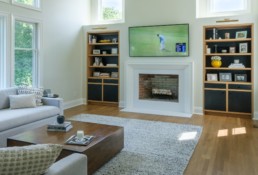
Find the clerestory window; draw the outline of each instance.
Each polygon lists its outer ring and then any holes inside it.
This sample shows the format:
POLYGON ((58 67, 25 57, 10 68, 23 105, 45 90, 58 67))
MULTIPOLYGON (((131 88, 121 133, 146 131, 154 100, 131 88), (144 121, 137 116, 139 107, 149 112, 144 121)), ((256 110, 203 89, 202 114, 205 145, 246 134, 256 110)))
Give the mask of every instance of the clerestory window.
POLYGON ((99 10, 98 17, 99 23, 117 23, 124 22, 124 0, 99 0, 98 3, 98 12, 99 10))
POLYGON ((250 13, 251 0, 196 0, 196 14, 197 18, 210 17, 230 16, 245 14, 250 13))
POLYGON ((42 9, 41 8, 41 0, 12 0, 12 3, 16 5, 24 7, 33 9, 38 10, 42 9))

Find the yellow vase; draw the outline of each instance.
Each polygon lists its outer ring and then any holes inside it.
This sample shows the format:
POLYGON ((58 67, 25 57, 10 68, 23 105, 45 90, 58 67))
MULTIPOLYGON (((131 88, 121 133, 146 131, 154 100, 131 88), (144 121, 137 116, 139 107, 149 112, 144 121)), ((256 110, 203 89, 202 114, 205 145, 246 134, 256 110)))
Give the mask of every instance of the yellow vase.
POLYGON ((217 68, 221 67, 222 64, 221 60, 212 60, 211 64, 212 66, 217 68))

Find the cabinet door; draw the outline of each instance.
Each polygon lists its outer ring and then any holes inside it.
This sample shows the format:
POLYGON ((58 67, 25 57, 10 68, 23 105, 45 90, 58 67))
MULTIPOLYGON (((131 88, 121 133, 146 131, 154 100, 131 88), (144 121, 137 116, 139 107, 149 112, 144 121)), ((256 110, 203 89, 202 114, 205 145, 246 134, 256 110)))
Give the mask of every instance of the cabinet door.
POLYGON ((114 102, 118 102, 118 86, 116 85, 104 85, 104 99, 102 100, 107 101, 114 102))
POLYGON ((252 112, 251 97, 251 92, 245 92, 229 91, 229 108, 228 108, 230 112, 239 112, 250 113, 252 112))
POLYGON ((205 90, 205 109, 208 110, 216 110, 225 111, 226 109, 226 91, 207 90, 205 90))
POLYGON ((88 100, 93 100, 102 101, 102 85, 100 84, 88 84, 88 100))

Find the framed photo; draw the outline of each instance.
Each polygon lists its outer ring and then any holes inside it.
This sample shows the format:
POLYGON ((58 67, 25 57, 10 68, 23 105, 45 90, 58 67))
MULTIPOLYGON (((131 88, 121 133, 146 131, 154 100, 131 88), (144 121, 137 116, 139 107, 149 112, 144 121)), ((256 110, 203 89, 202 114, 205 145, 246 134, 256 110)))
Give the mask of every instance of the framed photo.
POLYGON ((248 47, 247 43, 239 43, 239 52, 242 53, 247 53, 248 47))
POLYGON ((207 74, 207 81, 218 81, 218 77, 217 74, 207 74))
POLYGON ((220 81, 232 81, 232 74, 230 73, 219 73, 220 81))
POLYGON ((93 49, 93 54, 100 54, 100 50, 98 49, 93 49))
POLYGON ((112 48, 111 50, 111 54, 117 54, 118 53, 118 49, 116 48, 112 48))
POLYGON ((111 72, 111 77, 114 78, 118 78, 118 72, 111 72))
POLYGON ((93 77, 99 77, 100 76, 100 72, 93 72, 93 77))
POLYGON ((247 31, 239 31, 237 32, 236 33, 236 38, 247 38, 247 31))
POLYGON ((247 80, 247 74, 235 74, 234 79, 236 80, 234 81, 241 82, 246 82, 247 80))
POLYGON ((235 47, 229 47, 229 53, 235 53, 236 51, 235 47))

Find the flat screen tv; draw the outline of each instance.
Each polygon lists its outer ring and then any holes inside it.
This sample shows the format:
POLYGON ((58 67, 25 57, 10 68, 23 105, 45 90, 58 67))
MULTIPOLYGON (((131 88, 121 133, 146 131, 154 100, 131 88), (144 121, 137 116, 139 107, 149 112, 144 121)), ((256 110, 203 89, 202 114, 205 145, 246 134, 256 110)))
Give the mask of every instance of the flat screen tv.
POLYGON ((129 27, 129 55, 132 57, 182 57, 189 56, 189 24, 173 24, 169 25, 165 25, 145 26, 141 26, 129 27))

